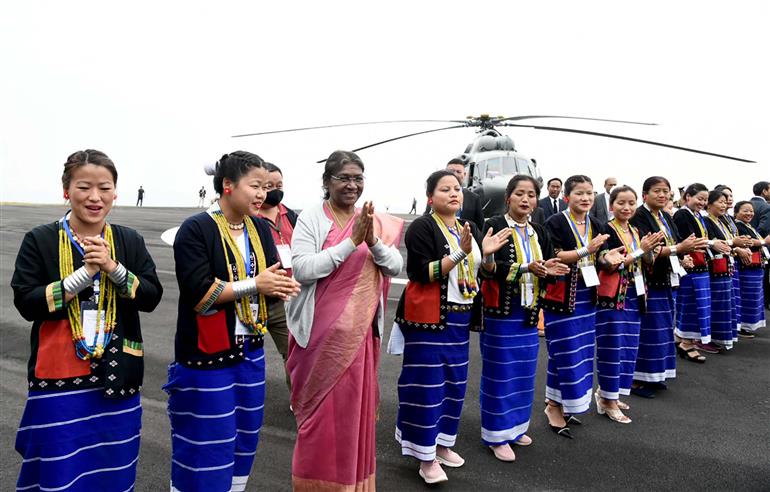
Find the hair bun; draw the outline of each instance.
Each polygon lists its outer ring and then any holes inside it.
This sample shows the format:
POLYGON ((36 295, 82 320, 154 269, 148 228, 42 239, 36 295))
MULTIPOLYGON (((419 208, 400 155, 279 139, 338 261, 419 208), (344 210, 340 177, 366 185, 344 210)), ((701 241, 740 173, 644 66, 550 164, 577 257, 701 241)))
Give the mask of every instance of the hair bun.
POLYGON ((215 175, 217 167, 219 163, 218 160, 217 162, 213 162, 205 163, 203 167, 206 174, 211 176, 215 175))

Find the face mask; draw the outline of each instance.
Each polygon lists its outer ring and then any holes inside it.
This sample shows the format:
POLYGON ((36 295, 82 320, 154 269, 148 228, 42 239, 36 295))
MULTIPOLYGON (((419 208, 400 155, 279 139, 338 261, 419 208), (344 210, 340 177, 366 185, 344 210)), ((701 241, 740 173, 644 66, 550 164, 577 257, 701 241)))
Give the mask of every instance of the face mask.
POLYGON ((282 200, 284 195, 282 190, 278 189, 274 189, 266 193, 264 202, 268 205, 273 206, 277 206, 282 200))

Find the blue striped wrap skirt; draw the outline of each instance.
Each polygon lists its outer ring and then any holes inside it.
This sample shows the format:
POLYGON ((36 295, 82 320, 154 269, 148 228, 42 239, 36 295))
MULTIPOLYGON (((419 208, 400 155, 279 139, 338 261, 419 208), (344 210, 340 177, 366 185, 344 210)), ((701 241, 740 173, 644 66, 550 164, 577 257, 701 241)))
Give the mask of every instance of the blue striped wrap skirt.
POLYGON ((521 306, 516 305, 511 308, 511 315, 504 318, 485 316, 485 330, 480 335, 480 347, 482 359, 482 369, 480 385, 481 437, 484 445, 499 445, 515 441, 529 429, 531 411, 533 402, 539 343, 536 326, 525 326, 525 312, 521 306))
POLYGON ((711 305, 709 301, 710 297, 710 281, 708 272, 689 273, 680 279, 680 286, 677 293, 676 306, 676 323, 675 333, 678 337, 690 340, 699 340, 703 343, 709 343, 711 339, 711 305))
POLYGON ((395 438, 401 445, 402 455, 414 457, 422 461, 431 461, 435 458, 437 445, 449 448, 455 445, 467 383, 469 356, 469 329, 471 312, 449 312, 445 330, 430 330, 401 327, 405 341, 403 354, 402 369, 398 382, 398 392, 399 404, 395 434, 395 438))
POLYGON ((733 342, 738 341, 738 331, 741 327, 742 307, 742 301, 740 281, 740 277, 736 266, 736 270, 732 278, 733 292, 733 304, 731 313, 733 324, 733 342))
POLYGON ((168 383, 162 388, 169 394, 168 412, 170 418, 172 444, 171 491, 205 491, 209 492, 230 491, 244 491, 256 452, 263 419, 265 392, 265 363, 263 347, 255 348, 247 341, 244 347, 245 359, 236 365, 219 369, 205 370, 189 368, 174 362, 168 368, 168 383))
POLYGON ((17 434, 15 447, 23 460, 17 483, 17 491, 80 491, 89 492, 97 490, 122 492, 134 490, 137 463, 139 452, 142 408, 139 393, 127 399, 110 399, 103 396, 103 387, 62 392, 50 391, 30 391, 17 434))
POLYGON ((574 414, 586 412, 589 408, 593 386, 593 369, 595 353, 595 323, 596 309, 591 299, 591 292, 581 278, 578 282, 574 313, 555 313, 546 310, 544 314, 546 344, 548 351, 546 386, 546 398, 563 406, 564 414, 574 414))
POLYGON ((673 323, 675 298, 678 294, 669 287, 664 289, 654 288, 648 289, 646 312, 641 315, 639 345, 633 379, 644 382, 664 382, 668 379, 676 378, 676 352, 673 323))
POLYGON ((638 299, 635 286, 631 282, 628 286, 624 303, 624 309, 598 309, 596 315, 596 324, 597 372, 600 397, 610 400, 616 400, 621 395, 629 395, 635 368, 639 343, 639 338, 641 319, 638 299))
POLYGON ((732 316, 733 310, 733 298, 734 292, 732 280, 731 276, 711 277, 711 297, 710 301, 711 309, 711 340, 716 343, 727 349, 731 349, 733 345, 734 339, 733 333, 735 329, 732 316))
POLYGON ((741 329, 752 332, 758 329, 766 326, 764 303, 763 278, 763 268, 741 268, 738 270, 740 277, 741 299, 741 329))

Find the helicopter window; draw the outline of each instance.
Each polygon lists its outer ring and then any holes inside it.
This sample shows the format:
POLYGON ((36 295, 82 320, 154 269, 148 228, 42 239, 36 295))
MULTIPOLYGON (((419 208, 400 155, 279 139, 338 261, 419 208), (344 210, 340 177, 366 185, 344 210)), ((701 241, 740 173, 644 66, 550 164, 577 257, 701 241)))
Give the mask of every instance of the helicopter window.
POLYGON ((519 171, 517 168, 517 163, 514 157, 503 156, 505 157, 492 157, 478 162, 480 176, 491 178, 498 176, 508 176, 517 174, 521 172, 526 172, 527 168, 525 167, 523 171, 519 171))
POLYGON ((515 158, 517 164, 518 172, 519 174, 532 175, 532 174, 528 159, 519 158, 515 158))

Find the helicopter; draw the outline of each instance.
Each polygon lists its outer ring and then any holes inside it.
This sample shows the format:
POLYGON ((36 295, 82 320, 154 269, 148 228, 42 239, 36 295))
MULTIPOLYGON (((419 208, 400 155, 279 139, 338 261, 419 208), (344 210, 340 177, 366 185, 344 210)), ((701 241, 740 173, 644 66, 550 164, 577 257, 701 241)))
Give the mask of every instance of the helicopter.
MULTIPOLYGON (((505 199, 505 190, 508 182, 514 175, 521 174, 531 176, 539 182, 542 189, 543 181, 536 159, 528 157, 517 150, 512 138, 500 132, 497 127, 514 127, 579 134, 616 139, 668 148, 747 163, 756 163, 751 160, 695 149, 620 135, 570 128, 518 123, 520 121, 536 119, 565 119, 636 125, 656 126, 656 123, 651 123, 588 117, 547 115, 532 115, 505 117, 501 116, 491 117, 488 113, 477 116, 469 116, 461 120, 394 120, 338 124, 289 129, 234 135, 233 138, 239 138, 291 132, 355 126, 406 123, 454 123, 450 126, 415 132, 390 138, 351 150, 356 152, 399 140, 426 134, 461 128, 476 128, 477 135, 459 156, 466 168, 466 182, 461 184, 480 196, 485 218, 504 213, 506 208, 505 199)), ((323 163, 327 159, 321 159, 316 163, 323 163)))

